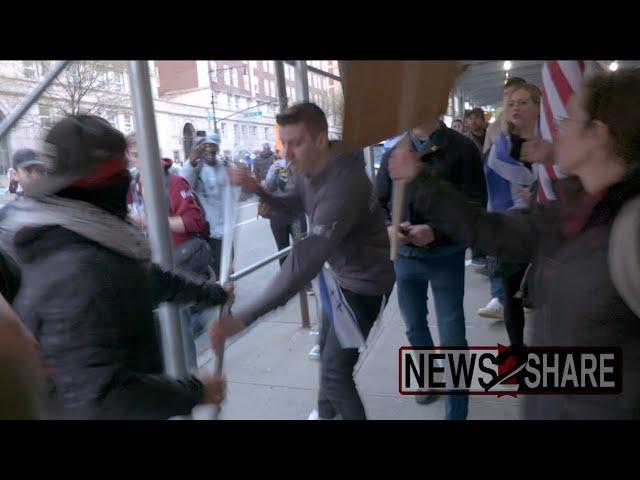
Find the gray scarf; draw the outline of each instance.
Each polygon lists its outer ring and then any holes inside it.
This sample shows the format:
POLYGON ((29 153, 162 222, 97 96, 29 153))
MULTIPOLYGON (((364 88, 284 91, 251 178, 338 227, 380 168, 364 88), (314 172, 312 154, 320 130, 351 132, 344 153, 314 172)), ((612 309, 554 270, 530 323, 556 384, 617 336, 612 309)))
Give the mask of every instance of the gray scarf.
POLYGON ((26 197, 19 202, 15 202, 14 207, 3 222, 3 227, 14 235, 21 229, 27 227, 49 226, 58 225, 96 242, 127 257, 142 261, 150 261, 151 254, 147 239, 136 226, 86 202, 68 199, 56 196, 45 196, 37 199, 26 197))

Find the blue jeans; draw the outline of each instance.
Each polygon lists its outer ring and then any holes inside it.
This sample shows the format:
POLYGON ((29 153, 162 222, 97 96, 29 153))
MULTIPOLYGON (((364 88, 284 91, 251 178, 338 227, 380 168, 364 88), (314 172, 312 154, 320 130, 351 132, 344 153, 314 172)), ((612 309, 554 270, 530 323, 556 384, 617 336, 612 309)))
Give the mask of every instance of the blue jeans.
POLYGON ((501 304, 504 304, 504 292, 502 279, 498 277, 493 277, 490 279, 491 293, 491 298, 498 298, 501 304))
MULTIPOLYGON (((406 333, 412 347, 433 347, 434 343, 427 323, 427 295, 429 282, 433 290, 437 322, 442 346, 451 346, 466 347, 464 306, 465 249, 441 247, 454 253, 446 254, 434 254, 424 258, 412 258, 399 256, 395 264, 400 309, 407 328, 406 333)), ((446 397, 446 410, 445 419, 450 420, 463 420, 467 418, 468 410, 468 395, 451 395, 446 397)))

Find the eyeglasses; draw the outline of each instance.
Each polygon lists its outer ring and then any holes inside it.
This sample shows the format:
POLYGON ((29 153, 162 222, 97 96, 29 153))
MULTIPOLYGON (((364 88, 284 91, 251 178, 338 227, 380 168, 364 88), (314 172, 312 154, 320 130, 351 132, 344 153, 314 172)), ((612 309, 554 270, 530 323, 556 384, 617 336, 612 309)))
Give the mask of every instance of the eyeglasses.
POLYGON ((565 130, 570 122, 574 122, 580 124, 585 124, 588 122, 586 121, 578 120, 567 117, 554 117, 554 123, 557 129, 560 130, 565 130))

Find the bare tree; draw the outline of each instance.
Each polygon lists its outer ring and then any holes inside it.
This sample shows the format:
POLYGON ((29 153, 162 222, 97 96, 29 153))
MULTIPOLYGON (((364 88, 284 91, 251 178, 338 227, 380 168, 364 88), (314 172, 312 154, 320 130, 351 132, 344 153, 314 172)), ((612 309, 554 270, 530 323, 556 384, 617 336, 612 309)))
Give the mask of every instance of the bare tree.
POLYGON ((321 96, 322 96, 321 100, 322 106, 327 116, 332 118, 335 126, 342 126, 344 118, 344 100, 342 92, 340 89, 330 89, 330 90, 322 92, 321 96))
POLYGON ((76 115, 81 113, 102 115, 107 111, 119 112, 123 110, 125 106, 130 106, 129 96, 124 94, 124 85, 116 82, 110 82, 108 76, 122 75, 107 62, 93 61, 75 61, 70 64, 60 75, 53 84, 54 95, 52 105, 56 111, 57 116, 76 115))

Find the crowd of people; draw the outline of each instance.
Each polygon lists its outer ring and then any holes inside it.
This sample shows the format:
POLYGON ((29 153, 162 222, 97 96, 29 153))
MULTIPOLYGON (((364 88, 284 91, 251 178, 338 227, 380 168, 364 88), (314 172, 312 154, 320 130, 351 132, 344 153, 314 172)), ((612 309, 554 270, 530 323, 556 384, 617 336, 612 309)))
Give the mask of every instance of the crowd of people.
MULTIPOLYGON (((611 345, 623 347, 624 389, 620 395, 527 397, 525 418, 638 418, 640 414, 640 317, 617 287, 608 267, 611 229, 618 212, 640 194, 640 70, 622 70, 589 78, 572 99, 553 144, 540 138, 541 90, 515 77, 504 86, 504 112, 488 129, 483 110, 475 109, 448 128, 439 117, 427 119, 404 134, 385 152, 374 183, 366 176, 363 152, 350 152, 343 143, 329 140, 326 114, 312 102, 294 104, 277 115, 282 151, 273 152, 268 144, 244 166, 221 159, 217 134, 199 138, 180 169, 170 159, 158 158, 164 177, 175 269, 167 272, 152 262, 146 233, 147 215, 135 133, 125 136, 100 117, 88 115, 70 116, 53 125, 42 145, 14 153, 12 178, 20 187, 19 196, 0 209, 0 379, 0 418, 163 419, 189 414, 197 404, 222 402, 226 396, 224 379, 197 370, 194 337, 207 328, 212 348, 220 346, 312 283, 322 305, 320 343, 321 372, 317 406, 309 419, 366 420, 367 414, 353 377, 354 368, 395 287, 410 346, 434 346, 426 295, 431 285, 441 346, 467 346, 464 302, 466 249, 472 249, 473 264, 491 277, 490 301, 478 314, 504 321, 513 351, 525 348, 525 307, 535 312, 532 345, 611 345), (294 244, 271 283, 247 305, 207 325, 204 310, 233 301, 233 285, 218 285, 224 218, 224 189, 231 184, 259 198, 259 214, 268 219, 278 250, 294 244), (189 375, 178 379, 165 376, 154 310, 163 301, 181 305, 189 375), (554 184, 558 200, 541 202, 536 194, 540 181, 532 164, 556 164, 566 176, 554 184), (393 181, 408 183, 398 231, 392 226, 393 181), (400 243, 397 260, 389 260, 390 243, 400 243)), ((468 395, 450 395, 445 398, 445 419, 460 420, 468 418, 468 395)), ((420 406, 436 401, 439 397, 428 392, 415 397, 420 406)))

